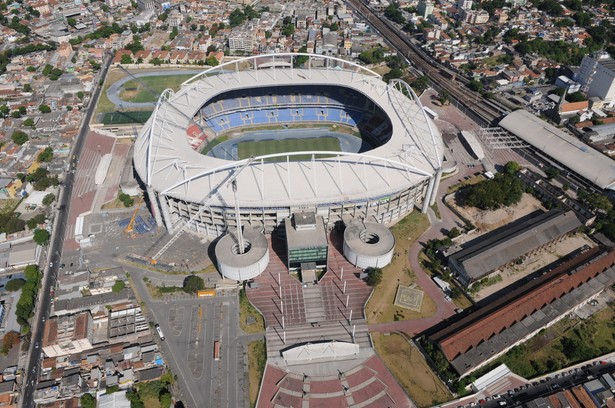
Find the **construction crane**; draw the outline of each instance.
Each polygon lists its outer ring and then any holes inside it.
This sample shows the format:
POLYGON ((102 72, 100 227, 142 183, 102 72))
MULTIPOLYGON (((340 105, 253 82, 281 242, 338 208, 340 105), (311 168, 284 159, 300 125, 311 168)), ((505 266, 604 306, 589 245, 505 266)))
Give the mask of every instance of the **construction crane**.
POLYGON ((143 197, 141 197, 139 202, 136 207, 130 220, 129 223, 125 229, 126 234, 127 233, 132 234, 136 220, 137 215, 140 208, 143 202, 143 197))
POLYGON ((244 164, 233 172, 207 194, 199 204, 200 207, 196 214, 191 214, 189 219, 180 222, 179 228, 175 234, 151 259, 151 264, 156 264, 158 260, 179 238, 185 231, 208 207, 213 198, 218 194, 220 189, 233 183, 239 174, 253 162, 255 156, 251 156, 244 164))

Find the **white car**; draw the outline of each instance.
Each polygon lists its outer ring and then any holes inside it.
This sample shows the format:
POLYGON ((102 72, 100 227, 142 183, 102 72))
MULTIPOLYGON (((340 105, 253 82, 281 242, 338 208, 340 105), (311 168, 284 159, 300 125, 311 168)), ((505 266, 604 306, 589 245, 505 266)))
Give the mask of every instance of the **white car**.
POLYGON ((52 268, 53 266, 53 262, 50 262, 49 264, 49 268, 52 268))

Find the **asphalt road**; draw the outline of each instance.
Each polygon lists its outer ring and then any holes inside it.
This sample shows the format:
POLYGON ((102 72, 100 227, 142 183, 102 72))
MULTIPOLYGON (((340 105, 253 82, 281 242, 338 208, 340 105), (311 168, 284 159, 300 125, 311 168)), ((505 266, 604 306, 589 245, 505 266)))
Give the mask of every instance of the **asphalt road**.
POLYGON ((500 406, 514 407, 523 406, 530 401, 556 393, 563 389, 567 389, 584 383, 590 380, 597 378, 606 373, 613 373, 615 370, 615 363, 609 363, 603 364, 597 363, 594 365, 588 365, 570 371, 563 375, 558 373, 557 378, 547 377, 539 381, 536 381, 523 387, 512 390, 496 399, 479 403, 480 408, 500 408, 500 406))
MULTIPOLYGON (((49 318, 50 306, 50 291, 55 284, 66 232, 66 228, 75 174, 69 171, 65 176, 62 191, 58 200, 55 216, 53 233, 48 250, 48 259, 49 265, 44 265, 44 274, 40 291, 38 307, 31 322, 32 331, 28 363, 27 361, 24 382, 25 386, 22 390, 21 406, 25 408, 34 408, 33 394, 36 386, 38 376, 40 359, 42 352, 41 348, 44 329, 44 319, 49 318)), ((72 156, 68 156, 72 166, 72 157, 79 158, 89 129, 89 124, 95 109, 96 104, 103 86, 97 86, 96 90, 91 99, 80 130, 72 151, 72 156)), ((105 78, 112 59, 108 56, 99 78, 105 78)))
POLYGON ((133 290, 147 303, 149 317, 159 325, 165 336, 165 341, 159 341, 159 345, 167 360, 167 364, 178 377, 182 401, 186 407, 197 408, 203 406, 227 407, 232 408, 247 406, 248 385, 244 376, 248 368, 244 366, 244 356, 249 341, 263 338, 262 334, 254 335, 243 335, 239 330, 238 318, 239 312, 238 300, 236 295, 202 299, 195 298, 171 300, 151 299, 143 281, 143 276, 149 276, 150 272, 131 267, 123 266, 130 273, 134 284, 133 290), (213 357, 213 346, 215 340, 220 341, 220 359, 216 361, 213 357))

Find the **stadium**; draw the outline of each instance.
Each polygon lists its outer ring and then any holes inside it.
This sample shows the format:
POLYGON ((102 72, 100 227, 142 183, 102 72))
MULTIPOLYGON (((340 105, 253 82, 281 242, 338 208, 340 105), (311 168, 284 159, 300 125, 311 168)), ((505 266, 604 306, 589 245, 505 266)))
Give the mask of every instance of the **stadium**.
POLYGON ((185 82, 179 91, 166 90, 161 96, 153 113, 138 135, 134 153, 135 170, 144 186, 157 222, 164 224, 170 234, 189 224, 190 230, 215 238, 240 222, 271 232, 295 211, 312 211, 323 218, 328 226, 349 217, 387 224, 399 219, 418 206, 425 211, 433 201, 442 170, 443 148, 441 136, 424 111, 416 95, 406 83, 396 79, 387 84, 378 74, 360 65, 333 57, 304 54, 272 54, 242 58, 208 69, 185 82))

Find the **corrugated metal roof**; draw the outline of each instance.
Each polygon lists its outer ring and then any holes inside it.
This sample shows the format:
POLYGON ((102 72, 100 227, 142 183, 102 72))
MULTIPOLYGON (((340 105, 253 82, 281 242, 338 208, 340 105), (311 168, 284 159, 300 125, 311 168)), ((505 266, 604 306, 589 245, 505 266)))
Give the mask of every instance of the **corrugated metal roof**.
POLYGON ((550 156, 566 167, 590 181, 600 188, 615 190, 615 161, 595 150, 574 137, 569 135, 530 113, 523 110, 517 110, 507 115, 498 125, 550 156))

